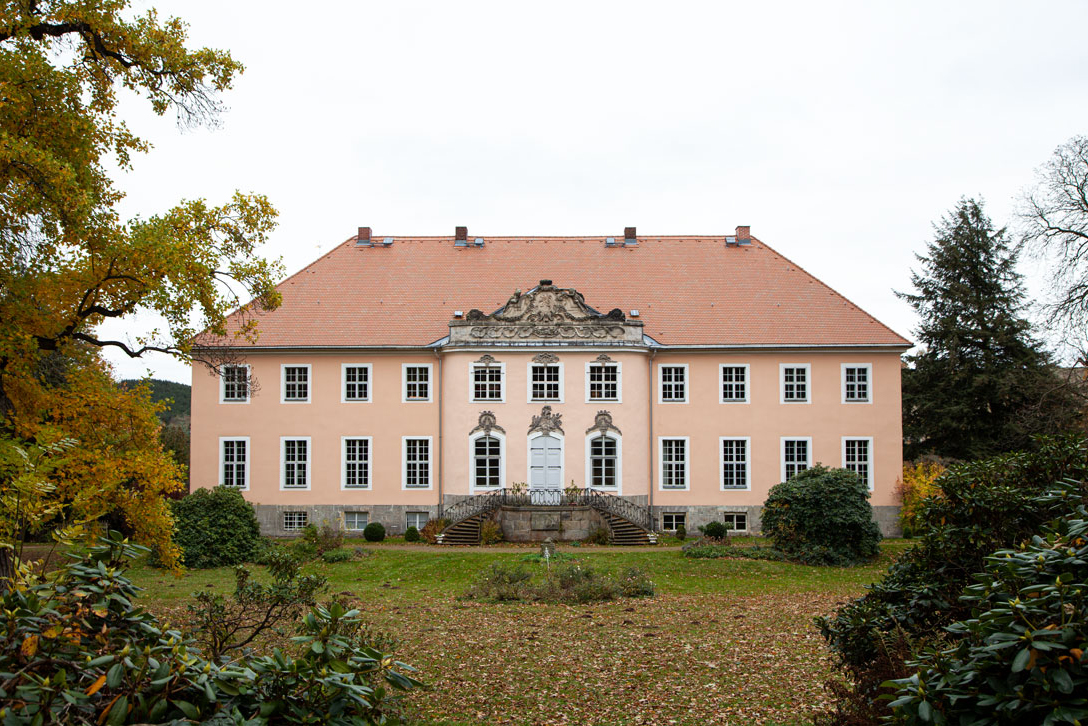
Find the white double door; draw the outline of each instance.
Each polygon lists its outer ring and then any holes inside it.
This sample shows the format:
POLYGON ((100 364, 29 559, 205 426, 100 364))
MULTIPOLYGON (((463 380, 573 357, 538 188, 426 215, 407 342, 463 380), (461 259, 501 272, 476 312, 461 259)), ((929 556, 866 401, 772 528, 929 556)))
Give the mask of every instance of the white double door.
POLYGON ((558 490, 562 488, 562 462, 563 452, 561 439, 548 435, 543 435, 530 440, 530 479, 529 483, 531 491, 544 490, 558 490))

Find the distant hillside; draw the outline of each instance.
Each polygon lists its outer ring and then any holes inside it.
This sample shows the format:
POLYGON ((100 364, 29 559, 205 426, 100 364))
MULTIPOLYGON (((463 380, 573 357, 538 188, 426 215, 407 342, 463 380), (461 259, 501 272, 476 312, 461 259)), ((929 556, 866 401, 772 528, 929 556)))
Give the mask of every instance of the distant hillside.
MULTIPOLYGON (((191 407, 190 394, 191 386, 181 383, 155 379, 151 379, 150 383, 152 400, 156 402, 168 398, 173 400, 171 407, 158 415, 164 424, 169 424, 173 420, 189 416, 191 407)), ((128 387, 138 385, 144 381, 138 379, 121 380, 121 385, 128 387)))

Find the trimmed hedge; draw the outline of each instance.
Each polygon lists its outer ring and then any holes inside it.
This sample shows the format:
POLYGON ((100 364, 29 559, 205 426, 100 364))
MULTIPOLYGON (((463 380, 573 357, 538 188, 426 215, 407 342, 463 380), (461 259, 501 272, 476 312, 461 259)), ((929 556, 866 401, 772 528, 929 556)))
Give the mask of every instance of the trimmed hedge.
POLYGON ((378 522, 372 522, 365 527, 363 533, 364 539, 369 542, 380 542, 384 540, 386 536, 386 531, 383 525, 378 522))
POLYGON ((182 550, 184 565, 194 568, 207 568, 236 565, 254 561, 258 557, 260 537, 259 526, 254 509, 237 489, 223 486, 210 489, 202 488, 179 500, 170 503, 175 520, 174 540, 182 550))

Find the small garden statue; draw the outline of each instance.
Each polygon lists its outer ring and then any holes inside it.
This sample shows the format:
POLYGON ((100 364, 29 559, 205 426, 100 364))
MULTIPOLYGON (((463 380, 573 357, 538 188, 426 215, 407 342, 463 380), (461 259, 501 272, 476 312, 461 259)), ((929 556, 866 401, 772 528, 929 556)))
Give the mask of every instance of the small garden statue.
POLYGON ((541 557, 547 561, 554 557, 556 550, 555 542, 548 536, 541 544, 541 548, 540 553, 541 557))

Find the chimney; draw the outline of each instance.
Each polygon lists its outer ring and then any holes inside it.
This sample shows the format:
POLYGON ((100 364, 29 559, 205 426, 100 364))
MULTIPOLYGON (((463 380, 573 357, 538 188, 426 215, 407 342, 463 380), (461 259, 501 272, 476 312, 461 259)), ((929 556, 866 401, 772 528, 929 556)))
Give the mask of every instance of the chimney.
POLYGON ((463 226, 457 226, 455 232, 455 241, 465 243, 467 244, 467 227, 463 226))
POLYGON ((637 245, 637 238, 636 227, 625 227, 624 238, 624 245, 637 245))
POLYGON ((736 226, 736 236, 739 244, 750 244, 751 237, 750 226, 736 226))
POLYGON ((371 233, 372 231, 370 227, 358 227, 358 231, 356 241, 356 245, 371 245, 371 233))

